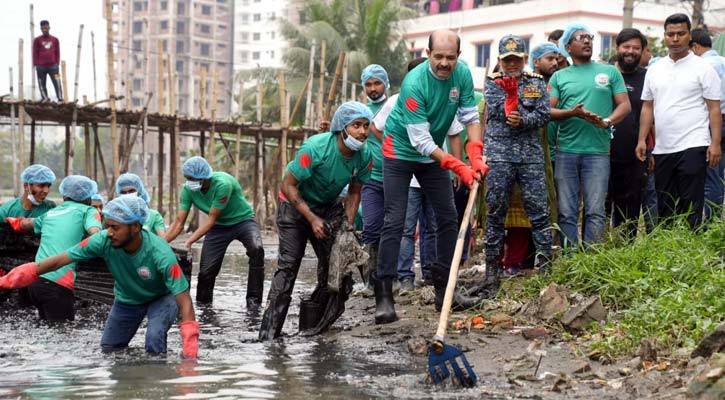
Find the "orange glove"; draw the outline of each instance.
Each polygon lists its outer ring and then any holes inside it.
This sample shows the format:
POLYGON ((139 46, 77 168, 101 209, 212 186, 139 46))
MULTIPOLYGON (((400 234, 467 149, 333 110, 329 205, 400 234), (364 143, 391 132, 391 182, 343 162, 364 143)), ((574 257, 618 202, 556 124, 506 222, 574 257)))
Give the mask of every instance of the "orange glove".
POLYGON ((180 328, 183 346, 183 356, 186 358, 197 358, 198 352, 199 322, 195 321, 184 321, 180 323, 180 328))
POLYGON ((19 288, 28 286, 38 281, 39 277, 36 269, 36 265, 35 261, 30 263, 23 264, 14 268, 6 275, 0 278, 0 288, 7 289, 19 288))
POLYGON ((488 173, 489 169, 488 165, 483 162, 483 151, 484 147, 483 142, 479 141, 470 141, 465 146, 467 154, 471 164, 472 169, 476 172, 480 173, 482 179, 487 173, 488 173))
POLYGON ((450 154, 446 153, 441 161, 441 166, 443 169, 452 170, 455 174, 459 176, 466 185, 470 187, 473 183, 476 172, 468 166, 450 154))
POLYGON ((504 106, 505 114, 508 117, 512 111, 517 110, 518 106, 518 82, 516 77, 507 76, 501 79, 496 79, 494 82, 501 86, 506 93, 506 97, 504 106))
POLYGON ((15 232, 23 232, 21 225, 22 221, 25 220, 25 217, 19 217, 15 218, 11 217, 7 217, 6 220, 8 224, 12 227, 15 232))

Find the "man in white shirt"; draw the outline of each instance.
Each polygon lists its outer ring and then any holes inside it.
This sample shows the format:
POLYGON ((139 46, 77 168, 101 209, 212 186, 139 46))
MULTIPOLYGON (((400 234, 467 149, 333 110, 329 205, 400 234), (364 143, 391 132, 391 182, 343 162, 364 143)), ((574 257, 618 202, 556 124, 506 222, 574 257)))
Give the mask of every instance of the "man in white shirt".
POLYGON ((657 124, 654 149, 655 165, 655 184, 658 195, 659 216, 664 219, 679 214, 686 214, 690 227, 695 228, 701 224, 704 200, 704 188, 707 164, 712 168, 719 164, 721 157, 721 134, 722 118, 720 108, 720 79, 714 69, 703 59, 694 55, 689 49, 691 24, 689 18, 683 14, 673 14, 667 18, 664 24, 666 45, 670 54, 650 67, 646 75, 642 97, 643 102, 640 120, 639 141, 636 150, 637 157, 644 162, 646 155, 646 138, 653 124, 657 124))

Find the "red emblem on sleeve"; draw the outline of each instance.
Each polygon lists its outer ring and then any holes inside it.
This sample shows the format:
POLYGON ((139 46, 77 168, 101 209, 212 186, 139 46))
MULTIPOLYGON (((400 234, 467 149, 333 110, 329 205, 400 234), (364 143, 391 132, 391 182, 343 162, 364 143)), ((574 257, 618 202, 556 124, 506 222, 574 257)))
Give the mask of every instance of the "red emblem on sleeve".
POLYGON ((97 221, 102 222, 102 219, 99 213, 97 211, 94 215, 94 217, 97 221))
POLYGON ((308 168, 311 164, 312 160, 309 154, 305 153, 300 156, 299 161, 300 166, 304 168, 308 168))
POLYGON ((373 168, 373 161, 371 160, 368 165, 367 169, 371 171, 373 168))
POLYGON ((85 247, 88 243, 90 239, 90 237, 88 237, 84 239, 79 243, 79 247, 81 248, 85 247))
POLYGON ((418 102, 413 98, 407 98, 405 102, 406 106, 406 107, 409 111, 414 112, 417 110, 418 106, 418 102))
POLYGON ((180 264, 175 264, 171 267, 170 271, 171 277, 174 279, 178 279, 182 277, 182 271, 179 265, 180 264))
POLYGON ((547 91, 550 92, 551 92, 552 88, 552 87, 549 83, 547 86, 547 91))
POLYGON ((220 202, 222 204, 226 204, 227 200, 227 197, 225 197, 221 199, 220 202))

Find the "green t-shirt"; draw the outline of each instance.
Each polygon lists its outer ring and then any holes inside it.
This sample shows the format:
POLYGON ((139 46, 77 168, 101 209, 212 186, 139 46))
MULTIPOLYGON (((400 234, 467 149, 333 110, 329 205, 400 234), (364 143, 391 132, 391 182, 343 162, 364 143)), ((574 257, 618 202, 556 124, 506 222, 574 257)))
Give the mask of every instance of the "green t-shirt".
POLYGON ((448 131, 459 108, 475 108, 477 103, 474 97, 472 76, 467 66, 462 62, 458 62, 454 70, 447 80, 438 80, 430 70, 429 61, 425 61, 408 73, 404 80, 394 108, 387 120, 385 126, 383 152, 385 157, 417 162, 430 162, 430 158, 422 154, 414 148, 408 135, 407 125, 429 124, 429 132, 438 148, 443 145, 448 131))
POLYGON ((115 299, 120 302, 135 305, 148 303, 169 293, 177 295, 189 289, 189 284, 184 276, 173 251, 166 241, 154 234, 142 230, 142 246, 135 254, 129 254, 122 248, 113 248, 107 236, 108 231, 104 230, 85 239, 67 252, 70 259, 75 262, 87 260, 99 257, 103 258, 115 281, 114 290, 115 299))
MULTIPOLYGON (((370 132, 366 141, 365 147, 369 149, 371 153, 373 161, 373 167, 370 179, 382 182, 383 180, 382 163, 383 159, 381 142, 370 132)), ((375 117, 385 103, 385 102, 376 103, 368 102, 367 105, 375 117)))
POLYGON ((143 229, 144 229, 154 234, 157 234, 157 231, 165 231, 166 229, 163 217, 161 215, 158 211, 153 209, 149 209, 148 217, 146 221, 143 225, 143 229))
MULTIPOLYGON (((61 253, 78 244, 86 235, 89 229, 96 227, 102 229, 101 216, 95 208, 66 199, 61 205, 34 219, 34 232, 41 235, 40 245, 34 261, 38 262, 50 257, 61 253)), ((76 263, 71 263, 57 270, 41 275, 41 277, 54 282, 69 289, 73 290, 74 286, 76 263)))
POLYGON ((180 207, 183 210, 190 210, 192 204, 208 215, 211 207, 224 210, 216 221, 216 225, 227 226, 236 224, 254 217, 254 212, 252 208, 245 198, 240 185, 236 179, 228 173, 218 171, 213 173, 210 186, 206 193, 199 191, 191 191, 184 185, 180 195, 181 202, 180 207))
MULTIPOLYGON (((559 98, 557 109, 570 109, 582 102, 585 109, 595 113, 603 118, 609 117, 614 107, 613 95, 627 92, 622 75, 614 66, 592 62, 588 64, 573 65, 557 72, 551 77, 548 85, 550 96, 559 98)), ((583 119, 574 117, 559 121, 558 150, 564 152, 580 154, 595 154, 608 155, 611 137, 610 129, 596 127, 583 119)))
POLYGON ((342 190, 353 179, 357 182, 364 183, 369 180, 373 166, 373 161, 368 146, 363 146, 360 151, 354 152, 352 157, 348 158, 343 156, 337 146, 337 135, 327 132, 312 136, 303 143, 294 160, 289 163, 286 168, 299 182, 297 187, 302 197, 309 207, 329 206, 334 204, 342 190))
POLYGON ((16 198, 7 202, 0 206, 0 223, 6 223, 5 218, 9 217, 18 218, 16 217, 36 218, 44 214, 55 207, 57 207, 55 203, 49 200, 45 200, 39 205, 34 207, 30 210, 25 210, 22 206, 21 198, 16 198))

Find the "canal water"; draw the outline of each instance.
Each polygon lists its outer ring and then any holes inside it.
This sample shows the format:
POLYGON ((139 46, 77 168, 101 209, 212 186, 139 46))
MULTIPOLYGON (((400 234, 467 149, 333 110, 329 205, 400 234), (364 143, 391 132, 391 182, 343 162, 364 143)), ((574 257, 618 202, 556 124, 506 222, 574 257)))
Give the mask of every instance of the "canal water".
MULTIPOLYGON (((314 286, 315 258, 305 258, 295 289, 294 299, 284 329, 289 336, 277 343, 257 343, 259 316, 250 316, 244 312, 247 260, 241 247, 231 247, 216 284, 214 305, 195 308, 201 325, 199 361, 191 362, 180 358, 181 341, 177 324, 169 331, 168 354, 163 357, 148 356, 143 351, 145 327, 141 328, 125 352, 110 355, 101 353, 99 344, 108 306, 86 301, 77 301, 77 316, 74 322, 52 326, 39 322, 34 308, 18 307, 15 298, 0 302, 0 398, 44 399, 77 398, 151 399, 156 398, 195 399, 273 399, 341 399, 459 397, 463 392, 431 394, 431 387, 423 383, 427 363, 408 354, 404 346, 390 346, 372 355, 352 341, 334 341, 322 337, 308 338, 296 336, 299 295, 310 292, 314 286)), ((265 300, 276 254, 270 247, 267 256, 265 300)), ((191 293, 193 299, 197 267, 196 263, 191 293)))

